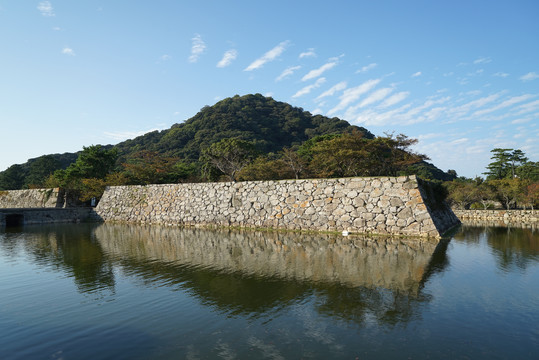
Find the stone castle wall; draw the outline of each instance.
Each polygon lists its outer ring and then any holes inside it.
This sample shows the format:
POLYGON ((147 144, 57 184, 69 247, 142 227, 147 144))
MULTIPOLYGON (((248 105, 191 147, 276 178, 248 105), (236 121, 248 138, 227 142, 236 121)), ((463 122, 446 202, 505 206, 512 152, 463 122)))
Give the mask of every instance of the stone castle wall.
POLYGON ((463 220, 476 220, 499 221, 508 223, 510 222, 533 223, 539 223, 539 210, 453 210, 456 216, 463 220))
POLYGON ((269 181, 174 184, 138 186, 124 186, 108 187, 95 210, 97 217, 103 221, 194 226, 225 226, 274 228, 298 230, 343 231, 362 233, 440 237, 442 233, 460 222, 445 204, 438 204, 425 186, 414 176, 395 177, 322 179, 269 181))
POLYGON ((63 207, 64 199, 64 192, 58 188, 53 188, 49 189, 38 189, 18 190, 0 191, 0 208, 50 208, 63 207))

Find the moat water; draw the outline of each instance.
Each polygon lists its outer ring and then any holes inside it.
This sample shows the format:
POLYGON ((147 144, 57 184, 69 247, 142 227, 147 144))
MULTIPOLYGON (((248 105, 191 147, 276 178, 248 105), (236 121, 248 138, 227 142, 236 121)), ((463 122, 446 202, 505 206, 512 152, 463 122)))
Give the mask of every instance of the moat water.
POLYGON ((537 359, 539 352, 539 230, 479 225, 464 225, 449 240, 441 242, 270 232, 181 229, 167 227, 99 224, 66 225, 30 226, 0 230, 0 359, 385 359, 537 359))

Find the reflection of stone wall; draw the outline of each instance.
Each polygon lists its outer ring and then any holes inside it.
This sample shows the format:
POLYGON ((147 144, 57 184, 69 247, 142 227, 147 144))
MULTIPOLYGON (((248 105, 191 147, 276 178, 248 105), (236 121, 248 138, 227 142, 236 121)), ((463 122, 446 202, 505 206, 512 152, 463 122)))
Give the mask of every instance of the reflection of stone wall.
POLYGON ((38 189, 18 190, 0 191, 0 208, 40 208, 44 207, 46 208, 63 207, 63 192, 58 188, 54 188, 52 189, 38 189))
POLYGON ((504 223, 539 223, 539 210, 454 210, 455 215, 462 220, 486 220, 504 223))
POLYGON ((414 176, 394 178, 358 178, 298 180, 185 184, 108 187, 95 211, 103 221, 114 221, 153 224, 189 225, 201 226, 208 225, 339 231, 345 230, 362 233, 391 234, 438 237, 442 233, 458 223, 458 218, 443 204, 435 204, 435 199, 428 199, 414 176))
POLYGON ((104 250, 111 255, 121 258, 130 258, 140 260, 154 260, 183 265, 200 266, 230 272, 239 272, 250 275, 270 277, 278 277, 306 281, 338 283, 348 286, 381 287, 389 289, 416 293, 437 244, 436 240, 376 239, 356 236, 346 237, 323 234, 301 234, 286 232, 267 232, 212 230, 155 226, 130 226, 115 224, 103 224, 95 229, 95 236, 104 250))

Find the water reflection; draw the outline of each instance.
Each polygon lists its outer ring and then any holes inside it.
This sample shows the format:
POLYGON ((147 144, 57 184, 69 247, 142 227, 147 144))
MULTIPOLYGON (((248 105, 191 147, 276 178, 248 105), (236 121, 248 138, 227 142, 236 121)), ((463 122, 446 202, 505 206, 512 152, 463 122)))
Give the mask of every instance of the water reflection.
POLYGON ((93 235, 93 230, 96 225, 90 224, 81 224, 75 226, 71 224, 60 224, 44 226, 27 226, 16 229, 7 229, 0 244, 3 250, 7 255, 16 256, 22 249, 32 261, 40 265, 61 269, 67 272, 69 276, 73 278, 80 292, 90 292, 100 290, 109 290, 113 292, 115 284, 112 262, 108 259, 93 235))
POLYGON ((317 311, 321 314, 357 323, 375 320, 387 324, 405 322, 419 315, 419 304, 430 301, 430 296, 422 293, 423 285, 433 273, 443 270, 447 266, 446 244, 416 239, 398 239, 338 236, 322 234, 191 229, 182 229, 170 227, 106 224, 94 225, 69 225, 25 227, 23 243, 18 234, 4 234, 5 239, 1 242, 4 253, 17 252, 20 246, 38 263, 63 269, 73 277, 80 293, 106 289, 114 293, 116 268, 124 275, 136 279, 144 286, 159 286, 189 293, 203 304, 229 316, 240 315, 254 317, 264 316, 306 301, 314 301, 317 311))
POLYGON ((429 300, 429 296, 421 294, 421 288, 429 276, 446 265, 445 249, 448 244, 415 239, 397 239, 339 236, 320 234, 300 234, 281 232, 266 232, 190 229, 149 226, 128 226, 104 224, 95 229, 95 235, 103 249, 111 256, 120 261, 125 272, 157 285, 176 286, 187 290, 205 304, 231 315, 244 314, 256 316, 301 302, 312 296, 317 297, 317 308, 320 313, 359 323, 373 318, 386 323, 395 323, 412 318, 419 303, 429 300))
POLYGON ((506 272, 516 268, 521 270, 525 270, 530 266, 539 262, 539 228, 532 224, 493 222, 483 221, 463 221, 462 231, 455 235, 455 240, 470 243, 479 243, 485 239, 495 258, 499 269, 506 272))

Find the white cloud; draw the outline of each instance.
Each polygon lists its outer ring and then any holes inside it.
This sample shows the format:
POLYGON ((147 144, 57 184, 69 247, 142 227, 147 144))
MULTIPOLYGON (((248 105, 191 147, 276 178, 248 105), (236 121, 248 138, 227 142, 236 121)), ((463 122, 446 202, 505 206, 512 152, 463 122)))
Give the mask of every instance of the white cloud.
POLYGON ((389 107, 398 103, 404 100, 405 99, 409 96, 410 92, 404 91, 395 94, 386 99, 379 107, 384 108, 389 107))
POLYGON ((525 95, 517 96, 508 99, 497 105, 487 109, 480 110, 475 112, 472 116, 479 116, 487 114, 513 105, 526 100, 530 99, 533 95, 526 94, 525 95))
POLYGON ((299 58, 312 57, 316 57, 316 53, 314 52, 314 48, 310 48, 305 52, 300 53, 299 58))
POLYGON ((160 59, 162 61, 167 61, 171 59, 173 57, 169 56, 171 55, 165 54, 161 56, 160 59))
POLYGON ((371 64, 364 66, 360 69, 355 72, 358 73, 366 72, 375 68, 378 65, 375 63, 371 63, 371 64))
POLYGON ((268 62, 275 60, 278 57, 284 52, 290 41, 284 41, 272 49, 267 52, 261 57, 257 59, 248 66, 244 71, 250 71, 258 69, 268 62))
POLYGON ((189 62, 194 63, 196 63, 201 55, 203 54, 206 48, 206 46, 203 40, 202 39, 201 35, 197 34, 195 34, 195 35, 192 39, 192 43, 191 54, 189 57, 189 62))
POLYGON ((237 57, 238 52, 234 49, 233 49, 226 51, 223 55, 222 59, 218 62, 217 67, 222 68, 223 68, 230 65, 234 59, 235 60, 237 57))
POLYGON ((456 145, 465 143, 469 141, 469 139, 467 138, 459 138, 461 139, 454 140, 450 142, 451 144, 456 145))
POLYGON ((523 118, 519 119, 516 119, 512 121, 511 120, 511 124, 522 124, 527 123, 531 121, 531 119, 528 119, 523 118))
POLYGON ((483 58, 479 58, 473 61, 475 62, 472 63, 477 64, 483 64, 490 63, 492 61, 490 57, 481 57, 483 58))
POLYGON ((327 80, 323 77, 321 78, 319 78, 314 84, 306 86, 295 93, 292 97, 292 98, 296 98, 307 94, 311 92, 313 90, 321 86, 327 80))
POLYGON ((277 81, 281 81, 290 76, 297 70, 298 70, 302 67, 300 66, 291 66, 287 68, 274 80, 277 81))
POLYGON ((534 72, 530 72, 520 77, 519 79, 523 81, 531 81, 536 79, 539 78, 539 74, 538 74, 534 72))
POLYGON ((539 100, 535 100, 535 101, 529 103, 523 104, 518 107, 519 110, 518 115, 522 114, 539 110, 539 100))
POLYGON ((347 83, 344 81, 335 85, 329 89, 324 92, 315 99, 317 101, 325 97, 332 96, 337 92, 343 90, 347 87, 347 83))
POLYGON ((507 73, 502 72, 498 72, 494 74, 493 75, 493 76, 505 78, 509 76, 509 74, 507 73))
POLYGON ((71 56, 75 56, 75 53, 73 49, 68 47, 64 47, 62 51, 62 55, 63 54, 71 56))
POLYGON ((411 75, 411 77, 418 77, 422 75, 422 72, 420 71, 417 72, 411 75))
POLYGON ((482 98, 471 101, 467 103, 454 108, 449 111, 454 116, 461 116, 466 114, 473 109, 481 108, 487 104, 492 102, 498 99, 501 94, 497 93, 498 94, 493 94, 482 98))
POLYGON ((360 108, 367 106, 380 101, 387 97, 394 89, 392 88, 383 88, 375 91, 362 101, 359 105, 360 108))
POLYGON ((377 85, 381 80, 379 79, 372 79, 367 81, 356 87, 347 89, 344 92, 340 97, 341 100, 339 104, 330 110, 329 109, 328 115, 333 114, 345 108, 350 104, 360 98, 360 96, 369 91, 377 85))
POLYGON ((334 67, 338 64, 338 58, 330 58, 328 62, 320 67, 320 68, 309 71, 304 77, 303 75, 302 81, 305 81, 313 79, 318 77, 322 75, 325 71, 329 70, 334 67))
POLYGON ((37 8, 40 12, 43 15, 41 16, 51 17, 55 16, 55 14, 52 5, 50 1, 43 1, 38 4, 37 8))

